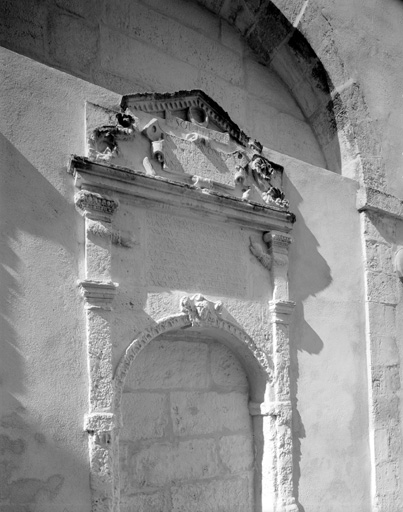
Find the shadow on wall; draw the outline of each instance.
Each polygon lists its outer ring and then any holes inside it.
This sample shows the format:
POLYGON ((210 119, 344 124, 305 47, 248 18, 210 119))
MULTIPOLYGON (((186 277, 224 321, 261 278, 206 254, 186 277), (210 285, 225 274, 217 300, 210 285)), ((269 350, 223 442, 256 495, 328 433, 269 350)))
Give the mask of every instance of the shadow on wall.
MULTIPOLYGON (((28 363, 32 374, 37 356, 35 352, 46 353, 50 342, 54 343, 54 336, 46 324, 56 311, 46 310, 46 314, 41 310, 43 298, 49 296, 56 310, 58 299, 52 297, 52 269, 47 259, 53 255, 40 255, 41 245, 46 241, 67 251, 73 246, 69 239, 75 236, 75 229, 71 229, 69 233, 62 229, 60 221, 72 207, 38 171, 4 136, 0 135, 0 219, 1 224, 0 263, 0 280, 2 287, 0 310, 0 326, 2 338, 0 364, 1 385, 0 390, 1 415, 0 420, 0 509, 20 511, 40 510, 62 493, 67 503, 69 496, 63 488, 65 478, 60 473, 45 477, 43 467, 78 467, 82 462, 73 459, 72 455, 55 444, 57 433, 57 425, 48 425, 45 436, 41 423, 35 424, 25 406, 25 396, 34 392, 28 385, 28 363), (21 478, 29 469, 32 474, 40 478, 21 478), (29 343, 30 353, 26 353, 25 348, 29 343)), ((42 412, 36 409, 35 416, 40 417, 42 412)), ((48 374, 44 380, 53 378, 48 374)))
MULTIPOLYGON (((306 224, 298 206, 302 201, 302 197, 290 180, 285 177, 287 194, 296 216, 296 221, 293 231, 293 238, 298 240, 298 249, 295 243, 291 245, 290 256, 290 297, 297 303, 290 329, 290 337, 292 341, 290 345, 290 355, 291 363, 290 372, 291 398, 293 406, 294 458, 294 478, 297 502, 300 476, 301 444, 300 440, 306 437, 306 433, 298 408, 298 388, 299 374, 298 351, 303 351, 313 355, 319 355, 324 346, 322 340, 312 327, 305 321, 303 303, 305 299, 326 289, 332 282, 331 270, 325 259, 321 255, 318 250, 319 243, 306 224), (293 251, 298 250, 298 255, 293 258, 293 251)), ((301 512, 305 510, 299 502, 301 512)))

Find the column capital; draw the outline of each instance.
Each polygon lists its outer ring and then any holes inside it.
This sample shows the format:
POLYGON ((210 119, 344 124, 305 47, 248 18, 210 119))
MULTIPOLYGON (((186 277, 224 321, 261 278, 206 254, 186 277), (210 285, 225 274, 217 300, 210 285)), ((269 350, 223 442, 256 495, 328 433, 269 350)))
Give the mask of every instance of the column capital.
POLYGON ((117 292, 118 283, 104 281, 84 280, 78 282, 81 293, 85 300, 86 304, 86 309, 95 309, 112 310, 111 304, 117 292))
POLYGON ((289 319, 284 317, 284 315, 290 316, 293 312, 295 308, 296 304, 294 301, 274 300, 269 301, 269 309, 272 315, 272 322, 277 322, 288 323, 289 319))
POLYGON ((111 222, 112 217, 119 205, 118 201, 108 196, 86 190, 81 190, 75 194, 74 199, 77 210, 84 216, 96 220, 103 220, 109 222, 111 222))
POLYGON ((293 239, 289 234, 283 232, 277 231, 272 230, 272 231, 267 232, 263 235, 263 239, 268 246, 274 252, 288 252, 289 245, 292 243, 293 239))

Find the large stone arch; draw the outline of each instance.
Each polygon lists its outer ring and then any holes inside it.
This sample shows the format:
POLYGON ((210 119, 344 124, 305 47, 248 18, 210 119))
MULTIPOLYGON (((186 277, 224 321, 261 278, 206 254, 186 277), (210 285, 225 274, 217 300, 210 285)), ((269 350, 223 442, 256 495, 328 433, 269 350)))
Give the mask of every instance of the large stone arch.
POLYGON ((261 63, 277 72, 294 97, 314 132, 324 154, 328 169, 381 190, 385 184, 384 170, 379 155, 380 150, 361 87, 357 80, 351 77, 341 57, 334 39, 332 25, 315 2, 298 1, 276 0, 265 2, 257 2, 253 0, 239 0, 234 2, 201 0, 198 2, 239 30, 247 43, 257 56, 261 63))

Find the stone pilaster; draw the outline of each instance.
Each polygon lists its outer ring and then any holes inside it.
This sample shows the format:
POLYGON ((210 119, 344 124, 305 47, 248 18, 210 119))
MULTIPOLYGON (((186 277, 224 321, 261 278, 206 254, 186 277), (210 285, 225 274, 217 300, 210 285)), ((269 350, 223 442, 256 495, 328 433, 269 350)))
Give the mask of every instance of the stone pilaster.
POLYGON ((272 427, 275 431, 276 443, 276 468, 277 512, 298 512, 299 508, 295 498, 293 479, 293 448, 292 425, 292 409, 290 383, 290 342, 289 327, 291 315, 295 307, 295 303, 289 300, 288 275, 288 251, 292 238, 286 233, 272 231, 264 235, 264 240, 267 244, 272 257, 271 273, 273 286, 273 298, 269 305, 271 316, 273 347, 274 381, 274 391, 275 401, 271 403, 268 413, 274 423, 272 427))
POLYGON ((79 282, 79 287, 85 303, 87 330, 87 342, 89 373, 89 411, 85 418, 84 427, 89 435, 89 443, 92 497, 92 512, 111 512, 116 509, 118 497, 116 482, 117 474, 116 469, 117 463, 115 459, 117 439, 116 421, 113 407, 114 389, 113 385, 112 322, 112 303, 117 291, 117 284, 111 282, 112 232, 112 217, 119 204, 115 200, 97 193, 81 190, 75 197, 76 207, 85 219, 85 279, 79 282))

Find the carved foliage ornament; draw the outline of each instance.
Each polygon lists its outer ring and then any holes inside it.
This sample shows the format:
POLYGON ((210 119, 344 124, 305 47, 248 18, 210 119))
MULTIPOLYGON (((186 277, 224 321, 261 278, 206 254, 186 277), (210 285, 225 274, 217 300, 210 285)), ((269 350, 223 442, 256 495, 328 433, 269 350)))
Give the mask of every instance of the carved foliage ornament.
POLYGON ((193 326, 197 326, 206 323, 215 323, 215 322, 222 311, 223 305, 221 301, 216 302, 212 302, 206 299, 203 295, 198 294, 191 297, 187 296, 183 297, 180 304, 182 312, 186 313, 189 317, 190 321, 193 326))

